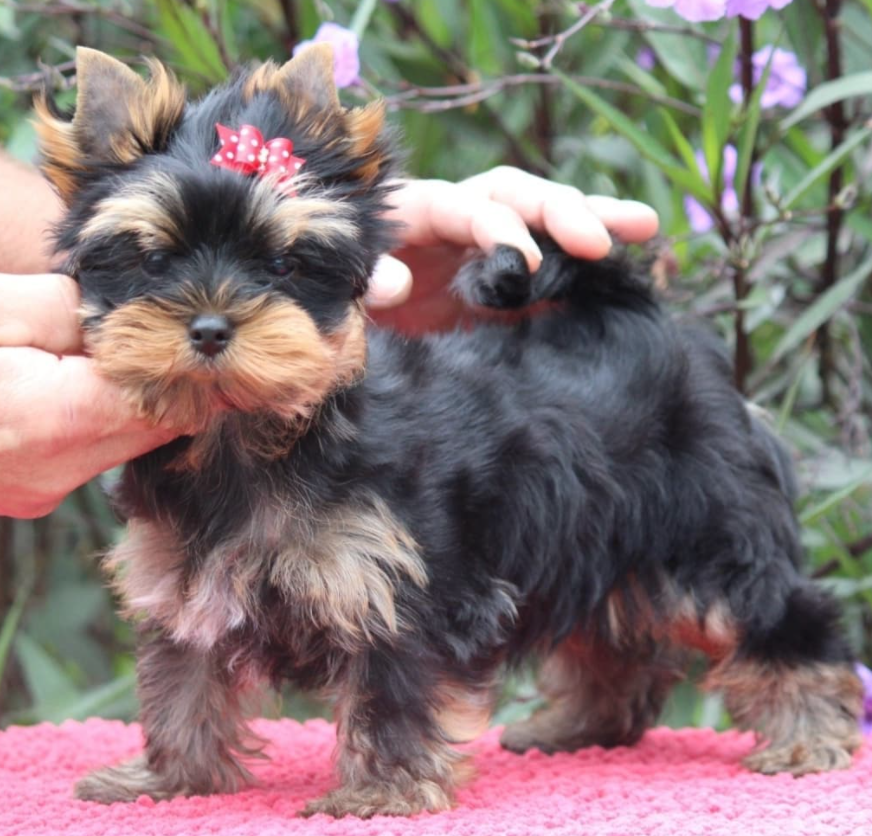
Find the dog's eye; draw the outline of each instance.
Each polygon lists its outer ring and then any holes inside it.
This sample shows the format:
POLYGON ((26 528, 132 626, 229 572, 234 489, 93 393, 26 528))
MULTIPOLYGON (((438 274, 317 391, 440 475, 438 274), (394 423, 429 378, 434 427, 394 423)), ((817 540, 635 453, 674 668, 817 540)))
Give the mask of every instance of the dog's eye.
POLYGON ((278 277, 285 277, 290 275, 294 270, 294 266, 290 259, 284 256, 279 256, 272 259, 268 262, 268 266, 269 272, 278 277))
POLYGON ((146 255, 142 263, 143 268, 145 272, 151 275, 157 275, 165 272, 169 266, 170 258, 168 253, 161 251, 152 251, 146 255))

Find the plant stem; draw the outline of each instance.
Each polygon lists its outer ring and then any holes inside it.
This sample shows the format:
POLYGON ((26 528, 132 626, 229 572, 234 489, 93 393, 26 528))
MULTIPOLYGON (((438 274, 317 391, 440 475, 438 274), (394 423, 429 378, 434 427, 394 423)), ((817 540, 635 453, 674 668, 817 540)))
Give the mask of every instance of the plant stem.
MULTIPOLYGON (((553 126, 553 111, 552 90, 546 83, 540 86, 534 108, 534 139, 542 157, 550 163, 552 158, 553 126)), ((541 13, 538 22, 540 33, 545 34, 550 30, 556 27, 556 16, 551 12, 546 10, 541 13)), ((548 70, 540 66, 538 74, 547 75, 548 70)))
MULTIPOLYGON (((753 360, 749 339, 745 329, 745 316, 741 303, 746 298, 748 290, 746 267, 741 257, 733 267, 733 284, 736 309, 734 320, 735 343, 734 362, 734 382, 740 392, 746 392, 747 379, 753 367, 753 360)), ((752 21, 742 17, 740 21, 740 68, 744 107, 749 108, 754 89, 753 55, 754 49, 754 34, 752 21)), ((741 216, 739 241, 743 232, 754 223, 753 183, 754 154, 753 152, 745 183, 737 185, 741 192, 741 216)))
MULTIPOLYGON (((465 107, 515 87, 530 85, 552 86, 564 83, 562 77, 538 73, 524 73, 482 80, 467 84, 448 85, 435 87, 425 87, 404 83, 401 91, 385 98, 390 107, 415 109, 424 112, 438 112, 454 108, 465 107)), ((649 102, 667 107, 696 118, 701 116, 701 109, 675 98, 651 93, 634 84, 591 76, 569 75, 571 79, 582 85, 619 92, 641 97, 649 102)))
POLYGON ((300 28, 295 4, 293 0, 279 0, 279 5, 281 9, 285 25, 284 40, 285 53, 289 54, 293 48, 301 39, 300 28))
MULTIPOLYGON (((827 217, 827 250, 821 273, 820 292, 823 293, 837 281, 839 263, 838 244, 844 213, 838 205, 837 199, 843 187, 843 166, 839 165, 829 176, 828 204, 832 207, 827 217)), ((827 54, 827 80, 835 80, 841 77, 842 71, 841 46, 839 36, 840 25, 838 19, 841 8, 841 0, 818 0, 817 7, 823 19, 827 54)), ((835 368, 835 363, 829 322, 822 325, 817 334, 820 354, 819 368, 824 403, 833 403, 832 378, 835 368)), ((835 149, 843 142, 847 124, 843 102, 839 100, 826 108, 825 115, 830 127, 831 149, 835 149)))

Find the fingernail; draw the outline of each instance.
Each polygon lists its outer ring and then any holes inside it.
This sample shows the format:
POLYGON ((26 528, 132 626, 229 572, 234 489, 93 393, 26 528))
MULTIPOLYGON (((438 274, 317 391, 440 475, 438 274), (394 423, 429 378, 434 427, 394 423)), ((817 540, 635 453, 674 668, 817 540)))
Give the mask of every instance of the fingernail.
POLYGON ((406 298, 412 279, 410 270, 404 263, 389 256, 383 256, 378 261, 371 277, 369 288, 365 296, 365 304, 372 307, 391 307, 401 302, 406 298))
POLYGON ((540 248, 536 242, 532 237, 528 237, 522 248, 521 248, 525 255, 528 267, 531 272, 536 272, 541 264, 543 259, 543 255, 540 248))
POLYGON ((601 244, 607 255, 611 250, 613 245, 613 241, 607 230, 603 229, 599 237, 601 244))
POLYGON ((644 202, 632 200, 622 200, 621 202, 625 208, 631 209, 638 212, 646 214, 656 214, 656 210, 652 207, 644 202))

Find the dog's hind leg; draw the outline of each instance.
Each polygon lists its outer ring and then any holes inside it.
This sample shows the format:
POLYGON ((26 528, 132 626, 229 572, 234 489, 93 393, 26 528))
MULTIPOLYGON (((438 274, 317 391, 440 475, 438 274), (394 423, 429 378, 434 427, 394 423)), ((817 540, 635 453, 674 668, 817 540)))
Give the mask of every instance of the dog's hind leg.
POLYGON ((556 647, 542 664, 539 674, 540 689, 549 703, 528 719, 507 726, 501 738, 502 747, 519 753, 534 748, 550 753, 596 745, 610 747, 634 744, 657 719, 671 687, 683 674, 677 655, 648 639, 633 647, 619 649, 601 641, 589 641, 571 637, 556 647))
POLYGON ((769 601, 770 613, 747 612, 739 626, 739 640, 734 652, 724 657, 710 672, 705 686, 723 691, 727 707, 738 727, 755 731, 760 745, 745 761, 747 768, 764 773, 787 772, 796 775, 850 767, 853 753, 862 741, 859 725, 862 702, 862 689, 839 625, 839 610, 835 601, 809 581, 798 578, 782 602, 769 601))

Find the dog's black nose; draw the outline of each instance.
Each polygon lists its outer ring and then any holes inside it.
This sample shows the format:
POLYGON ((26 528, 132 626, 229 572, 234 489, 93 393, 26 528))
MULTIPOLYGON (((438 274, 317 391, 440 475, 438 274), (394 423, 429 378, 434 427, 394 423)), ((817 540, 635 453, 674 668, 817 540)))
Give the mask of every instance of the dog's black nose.
POLYGON ((192 345, 197 351, 209 357, 213 357, 221 352, 228 346, 233 334, 233 327, 226 316, 215 314, 203 314, 195 317, 190 323, 188 328, 189 338, 192 345))

